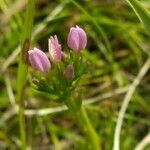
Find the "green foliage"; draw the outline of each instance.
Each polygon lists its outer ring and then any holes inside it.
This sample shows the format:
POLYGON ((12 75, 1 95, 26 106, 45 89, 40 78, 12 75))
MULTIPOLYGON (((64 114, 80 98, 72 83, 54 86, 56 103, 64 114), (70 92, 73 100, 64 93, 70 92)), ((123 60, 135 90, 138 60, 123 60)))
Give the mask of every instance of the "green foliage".
MULTIPOLYGON (((53 64, 52 69, 48 76, 44 76, 29 67, 28 70, 27 83, 24 89, 24 104, 26 110, 32 110, 26 112, 26 121, 27 143, 30 149, 43 149, 57 147, 64 149, 72 149, 81 150, 86 149, 89 142, 86 136, 76 124, 77 122, 76 117, 69 111, 63 111, 64 108, 61 108, 65 99, 60 99, 63 88, 70 93, 78 84, 79 90, 76 88, 77 108, 82 104, 87 102, 82 100, 96 100, 96 102, 85 106, 91 121, 94 127, 101 138, 103 149, 108 150, 112 149, 113 138, 116 121, 124 96, 126 92, 125 88, 130 85, 147 58, 149 53, 150 41, 149 36, 146 34, 145 29, 149 33, 149 12, 150 4, 149 0, 130 1, 143 24, 145 28, 143 28, 134 12, 124 0, 99 0, 95 1, 85 0, 87 1, 76 0, 78 5, 69 0, 55 0, 51 1, 39 0, 36 3, 36 12, 35 20, 32 32, 32 38, 31 47, 37 47, 47 52, 47 39, 52 35, 57 34, 60 41, 62 43, 63 51, 67 51, 66 37, 71 26, 79 25, 84 28, 87 33, 88 39, 87 49, 82 53, 83 57, 84 66, 80 66, 79 60, 76 65, 79 69, 75 73, 75 78, 69 82, 64 76, 64 69, 68 64, 72 63, 73 56, 69 51, 70 59, 67 61, 59 64, 61 71, 61 75, 59 75, 58 65, 53 64), (33 84, 34 77, 43 83, 38 86, 38 82, 36 79, 33 84), (47 77, 50 82, 45 82, 47 77), (83 93, 80 96, 80 89, 83 93), (57 95, 56 90, 61 95, 57 95), (57 112, 53 111, 56 107, 57 112), (78 77, 82 74, 82 78, 78 77), (113 91, 117 89, 117 93, 113 91)), ((16 48, 21 45, 22 36, 23 34, 21 29, 24 24, 25 1, 21 0, 2 0, 0 3, 0 30, 1 34, 0 39, 0 63, 1 67, 0 72, 0 149, 20 149, 20 140, 19 136, 17 111, 14 106, 13 100, 16 95, 16 78, 18 62, 18 52, 16 48), (9 85, 6 81, 6 74, 9 80, 9 85)), ((121 150, 133 150, 146 135, 150 130, 149 112, 150 104, 149 98, 150 96, 150 84, 149 71, 136 90, 127 111, 121 133, 121 150)), ((149 145, 147 145, 146 149, 149 149, 149 145)))
POLYGON ((133 9, 140 20, 144 25, 145 28, 148 34, 150 35, 150 12, 145 8, 144 7, 141 2, 140 2, 137 0, 126 0, 130 5, 133 9))

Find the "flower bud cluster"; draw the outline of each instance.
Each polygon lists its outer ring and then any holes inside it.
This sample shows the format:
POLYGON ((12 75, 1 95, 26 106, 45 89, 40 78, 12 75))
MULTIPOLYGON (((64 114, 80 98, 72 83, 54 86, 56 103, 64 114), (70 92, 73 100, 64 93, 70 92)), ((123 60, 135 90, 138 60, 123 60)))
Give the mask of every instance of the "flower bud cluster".
MULTIPOLYGON (((58 40, 57 36, 55 35, 53 36, 51 36, 48 40, 48 44, 50 60, 49 59, 47 55, 41 50, 37 48, 34 48, 28 51, 29 59, 29 61, 32 67, 35 69, 39 70, 39 71, 44 73, 49 71, 51 68, 51 62, 55 63, 59 63, 62 59, 67 59, 67 55, 66 53, 62 51, 62 47, 58 40)), ((67 40, 68 47, 72 49, 75 53, 79 53, 82 49, 85 49, 87 42, 87 38, 86 34, 84 30, 78 26, 74 27, 71 27, 68 35, 67 40)), ((70 80, 73 78, 74 74, 74 68, 72 64, 68 64, 66 68, 64 73, 67 79, 70 80)))

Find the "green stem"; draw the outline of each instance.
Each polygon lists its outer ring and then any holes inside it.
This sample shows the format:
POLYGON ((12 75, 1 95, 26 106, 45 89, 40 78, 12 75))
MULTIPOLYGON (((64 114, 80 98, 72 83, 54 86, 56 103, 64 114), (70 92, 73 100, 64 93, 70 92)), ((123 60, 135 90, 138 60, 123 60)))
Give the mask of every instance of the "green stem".
POLYGON ((54 149, 57 150, 61 150, 61 147, 60 147, 58 138, 53 128, 54 128, 52 124, 51 126, 51 121, 48 126, 48 129, 51 136, 51 139, 54 145, 54 149))
POLYGON ((80 106, 82 107, 78 109, 75 109, 75 107, 74 103, 71 102, 71 100, 67 100, 66 103, 67 106, 71 113, 73 113, 75 115, 79 125, 82 127, 84 131, 87 135, 90 141, 90 149, 95 150, 101 150, 100 143, 100 139, 98 135, 93 127, 84 107, 80 106))
POLYGON ((21 140, 22 146, 21 144, 21 149, 24 150, 26 149, 26 139, 25 122, 24 111, 23 100, 24 92, 23 92, 25 87, 27 75, 27 58, 28 54, 27 53, 29 49, 31 38, 32 29, 34 17, 35 4, 35 0, 28 0, 26 12, 25 21, 22 31, 23 31, 22 44, 22 49, 19 58, 19 62, 17 78, 17 101, 19 104, 19 122, 20 132, 21 140))
POLYGON ((82 125, 85 132, 88 136, 91 143, 90 148, 94 150, 98 150, 102 149, 100 147, 100 137, 99 139, 98 135, 93 127, 89 118, 84 108, 85 107, 81 107, 79 111, 77 111, 77 115, 76 115, 78 120, 80 120, 81 125, 82 125))

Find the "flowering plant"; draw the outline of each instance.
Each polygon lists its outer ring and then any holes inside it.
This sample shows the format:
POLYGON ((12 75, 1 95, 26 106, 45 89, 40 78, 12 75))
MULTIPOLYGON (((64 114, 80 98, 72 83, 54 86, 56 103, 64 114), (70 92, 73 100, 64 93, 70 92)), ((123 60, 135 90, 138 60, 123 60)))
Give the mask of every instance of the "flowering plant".
POLYGON ((89 137, 89 138, 91 142, 90 146, 96 150, 100 149, 99 148, 99 142, 98 137, 94 129, 91 124, 89 119, 85 111, 82 106, 82 97, 83 93, 81 88, 79 88, 79 82, 82 77, 85 72, 86 74, 86 61, 83 57, 82 54, 82 50, 85 49, 87 42, 87 38, 86 34, 84 30, 78 26, 75 27, 77 28, 72 27, 68 35, 67 41, 68 47, 72 49, 67 53, 62 51, 62 47, 58 40, 57 36, 51 36, 48 40, 49 52, 48 56, 42 51, 36 48, 33 49, 28 51, 30 64, 35 69, 41 72, 39 76, 39 73, 38 75, 34 74, 35 78, 36 78, 36 82, 34 82, 34 85, 38 91, 44 92, 50 96, 50 98, 58 102, 63 103, 67 106, 70 111, 75 114, 76 117, 79 122, 83 127, 83 128, 89 137))
MULTIPOLYGON (((49 95, 54 96, 56 100, 66 102, 67 99, 70 99, 71 92, 75 89, 80 79, 85 72, 86 63, 82 56, 81 50, 85 48, 87 41, 87 39, 86 34, 84 30, 77 26, 76 28, 72 27, 68 35, 68 45, 73 51, 70 50, 68 54, 62 51, 62 47, 59 43, 58 39, 56 35, 53 38, 52 36, 48 39, 49 53, 47 57, 47 55, 44 52, 36 48, 33 49, 28 51, 29 56, 29 60, 32 67, 33 68, 41 72, 40 77, 39 76, 39 75, 34 77, 37 78, 38 82, 36 85, 37 90, 48 93, 49 95), (48 56, 49 56, 51 60, 49 60, 48 56), (42 79, 41 77, 42 74, 42 79)), ((81 91, 79 95, 83 95, 81 91)))

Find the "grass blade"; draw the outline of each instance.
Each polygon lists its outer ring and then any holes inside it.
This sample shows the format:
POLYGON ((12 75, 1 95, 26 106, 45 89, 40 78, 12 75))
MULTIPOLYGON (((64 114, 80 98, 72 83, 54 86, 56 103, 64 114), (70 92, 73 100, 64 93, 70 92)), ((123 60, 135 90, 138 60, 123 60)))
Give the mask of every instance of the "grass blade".
POLYGON ((135 12, 138 17, 143 24, 145 28, 149 35, 150 35, 150 12, 145 8, 144 7, 141 2, 140 2, 137 0, 126 0, 127 2, 132 8, 135 12))

